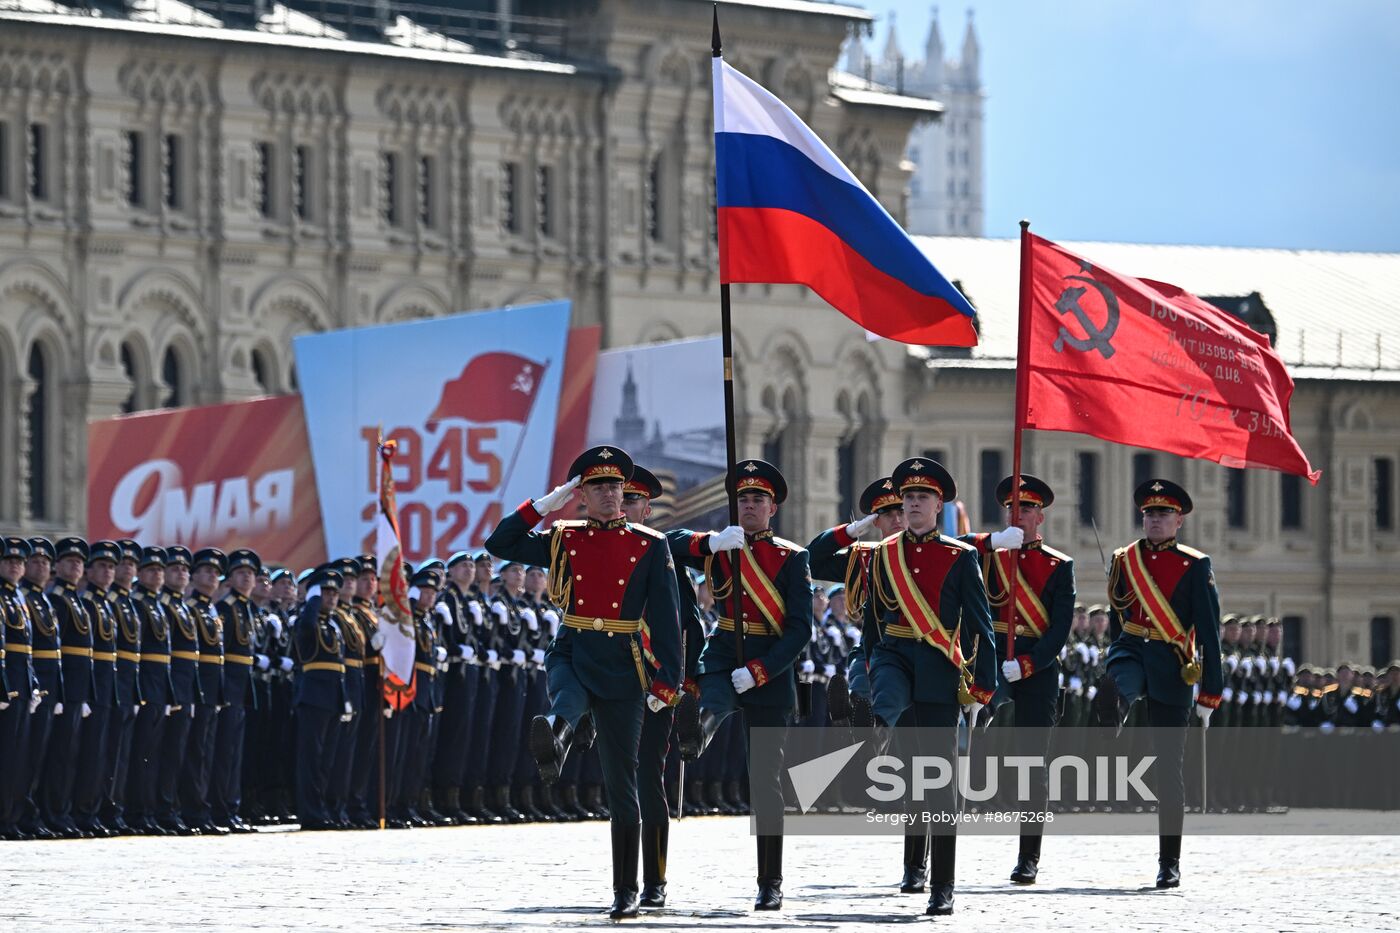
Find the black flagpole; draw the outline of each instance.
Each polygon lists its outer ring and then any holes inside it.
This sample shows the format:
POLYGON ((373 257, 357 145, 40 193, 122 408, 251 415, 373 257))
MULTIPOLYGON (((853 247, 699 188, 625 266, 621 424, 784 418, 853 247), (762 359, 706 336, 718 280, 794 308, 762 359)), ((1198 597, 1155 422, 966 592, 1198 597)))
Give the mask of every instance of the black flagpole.
MULTIPOLYGON (((722 344, 724 367, 724 396, 727 454, 726 477, 730 525, 738 525, 737 500, 733 480, 736 475, 737 454, 736 449, 730 285, 722 282, 720 287, 722 344)), ((734 622, 736 659, 738 667, 744 665, 744 623, 742 609, 742 547, 732 560, 731 583, 731 617, 734 622)), ((718 2, 713 7, 712 32, 712 58, 722 59, 722 45, 718 20, 718 2)), ((717 215, 716 220, 718 238, 723 239, 723 231, 717 215)), ((718 187, 718 160, 716 159, 716 186, 718 187)))

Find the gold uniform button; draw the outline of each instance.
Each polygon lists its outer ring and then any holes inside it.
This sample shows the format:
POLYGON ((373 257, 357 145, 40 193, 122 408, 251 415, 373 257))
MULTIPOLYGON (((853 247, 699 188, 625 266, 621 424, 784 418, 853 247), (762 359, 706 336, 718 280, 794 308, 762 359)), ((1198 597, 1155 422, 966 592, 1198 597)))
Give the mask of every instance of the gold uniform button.
POLYGON ((575 576, 576 581, 580 581, 583 579, 582 578, 581 574, 576 574, 576 578, 575 576))
POLYGON ((625 585, 626 581, 622 579, 619 579, 618 584, 619 586, 625 585))
POLYGON ((599 631, 603 630, 604 626, 604 620, 601 618, 595 618, 593 622, 593 627, 595 631, 599 631))
POLYGON ((619 604, 615 601, 611 606, 615 609, 619 608, 619 604))
POLYGON ((632 563, 637 563, 637 559, 635 556, 629 558, 632 563))

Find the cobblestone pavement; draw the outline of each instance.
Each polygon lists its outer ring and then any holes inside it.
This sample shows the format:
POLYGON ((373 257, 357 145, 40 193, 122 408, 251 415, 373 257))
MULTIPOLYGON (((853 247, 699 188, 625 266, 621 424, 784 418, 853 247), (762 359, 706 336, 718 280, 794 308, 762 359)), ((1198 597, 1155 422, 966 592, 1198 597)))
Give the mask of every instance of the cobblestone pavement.
MULTIPOLYGON (((643 929, 876 931, 888 925, 928 923, 961 930, 1129 929, 1162 930, 1400 929, 1400 837, 1188 836, 1183 855, 1183 887, 1173 892, 1156 892, 1154 837, 1046 837, 1039 885, 1022 889, 1004 882, 1014 861, 1016 840, 1002 836, 964 836, 959 843, 957 914, 950 919, 923 918, 924 896, 897 894, 901 847, 898 838, 790 837, 786 855, 785 907, 780 914, 753 914, 754 845, 744 818, 708 817, 672 825, 669 908, 626 923, 643 929)), ((368 931, 554 930, 609 926, 610 868, 607 827, 600 823, 345 833, 271 832, 218 839, 127 839, 39 843, 0 843, 6 895, 0 902, 0 932, 262 930, 368 931)))

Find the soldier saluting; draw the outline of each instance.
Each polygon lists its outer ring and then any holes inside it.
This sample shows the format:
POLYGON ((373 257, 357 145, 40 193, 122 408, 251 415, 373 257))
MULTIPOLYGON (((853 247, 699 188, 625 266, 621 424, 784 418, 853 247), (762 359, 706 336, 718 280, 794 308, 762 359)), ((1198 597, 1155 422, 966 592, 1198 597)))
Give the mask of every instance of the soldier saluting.
POLYGON ((1183 756, 1194 686, 1201 682, 1194 704, 1204 728, 1220 703, 1223 686, 1219 632, 1219 600, 1208 554, 1178 544, 1176 538, 1193 503, 1184 489, 1168 480, 1152 479, 1139 486, 1133 497, 1142 515, 1144 538, 1113 553, 1108 592, 1113 621, 1121 630, 1108 651, 1106 675, 1098 687, 1100 718, 1116 722, 1120 730, 1137 703, 1144 702, 1159 757, 1165 764, 1164 777, 1155 792, 1159 800, 1159 889, 1179 886, 1179 865, 1184 804, 1183 756))
POLYGON ((527 502, 499 524, 485 545, 497 558, 550 567, 551 601, 565 609, 564 619, 545 656, 551 702, 550 713, 531 720, 529 744, 545 782, 556 781, 574 733, 585 714, 592 717, 611 819, 614 900, 609 916, 614 920, 637 915, 640 818, 638 795, 638 751, 645 706, 654 714, 675 704, 682 671, 676 583, 666 538, 646 527, 629 523, 622 512, 623 485, 634 473, 631 458, 618 447, 598 446, 582 453, 569 468, 572 479, 538 500, 527 502), (559 508, 581 483, 586 519, 557 522, 544 533, 530 530, 543 516, 559 508), (650 647, 658 665, 653 674, 644 660, 639 634, 644 616, 650 631, 650 647))

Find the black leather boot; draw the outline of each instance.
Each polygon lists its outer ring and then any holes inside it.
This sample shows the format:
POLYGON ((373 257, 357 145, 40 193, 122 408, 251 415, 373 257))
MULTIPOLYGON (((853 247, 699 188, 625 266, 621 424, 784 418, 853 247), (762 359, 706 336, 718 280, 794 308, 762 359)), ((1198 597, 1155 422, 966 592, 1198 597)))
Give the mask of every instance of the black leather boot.
POLYGON ((704 799, 707 806, 707 810, 710 814, 731 815, 736 815, 740 812, 724 798, 723 785, 716 780, 706 783, 704 799))
POLYGON ((1010 881, 1017 884, 1026 885, 1034 884, 1037 878, 1042 836, 1037 835, 1021 835, 1020 840, 1020 847, 1017 863, 1010 877, 1010 881))
POLYGON ((930 881, 930 898, 925 914, 931 916, 944 916, 953 914, 956 844, 956 836, 933 834, 931 838, 930 881))
POLYGON ((666 903, 666 867, 669 833, 669 822, 661 823, 643 823, 641 833, 641 847, 643 886, 639 903, 641 907, 652 908, 663 908, 666 903))
POLYGON ((534 785, 530 784, 520 785, 515 794, 516 807, 528 822, 548 822, 550 818, 536 805, 534 785))
POLYGON ((496 810, 507 823, 520 823, 525 821, 525 817, 512 806, 510 796, 510 784, 498 785, 494 788, 493 806, 496 810))
POLYGON ((724 798, 737 815, 749 815, 751 811, 750 804, 746 799, 739 781, 729 781, 724 784, 724 798))
POLYGON ((689 693, 683 693, 675 714, 675 736, 683 761, 693 761, 701 756, 721 725, 721 720, 709 711, 701 708, 697 699, 689 693))
POLYGON ((571 743, 574 732, 565 719, 551 714, 532 718, 529 733, 529 746, 544 783, 557 782, 571 743))
POLYGON ((701 781, 692 780, 686 782, 683 809, 683 815, 687 817, 705 815, 707 811, 702 798, 703 785, 701 781))
POLYGON ((614 920, 636 917, 638 910, 638 893, 637 876, 641 829, 640 824, 622 824, 614 822, 611 826, 612 846, 614 901, 608 917, 614 920))
POLYGON ((758 859, 758 891, 754 905, 754 910, 779 910, 782 905, 782 861, 783 839, 782 835, 757 837, 758 859))
POLYGON ((547 822, 561 822, 567 821, 571 819, 563 813, 555 793, 555 785, 542 784, 535 789, 536 806, 547 822))
POLYGON ((950 882, 939 882, 931 885, 931 895, 925 914, 931 916, 947 916, 952 914, 954 909, 954 885, 950 882))
POLYGON ((855 728, 870 728, 874 723, 874 717, 869 697, 858 694, 851 694, 849 699, 851 710, 851 725, 855 728))
POLYGON ((606 804, 604 792, 601 786, 594 784, 583 787, 583 800, 586 807, 591 814, 591 818, 595 820, 609 820, 611 815, 606 804))
POLYGON ((500 824, 504 822, 503 817, 487 805, 484 786, 477 785, 472 788, 469 802, 468 811, 482 823, 489 824, 500 824))
POLYGON ((576 822, 590 819, 591 815, 580 802, 577 784, 569 783, 558 785, 561 812, 567 821, 576 822))
POLYGON ((844 673, 839 670, 829 681, 827 687, 828 716, 833 726, 850 726, 852 711, 847 681, 844 673))
POLYGON ((1159 871, 1156 881, 1156 888, 1163 889, 1180 887, 1180 854, 1182 837, 1178 835, 1167 836, 1159 836, 1159 871))
POLYGON ((904 838, 904 872, 900 887, 900 893, 923 893, 926 887, 929 839, 922 831, 917 834, 906 834, 904 838))

